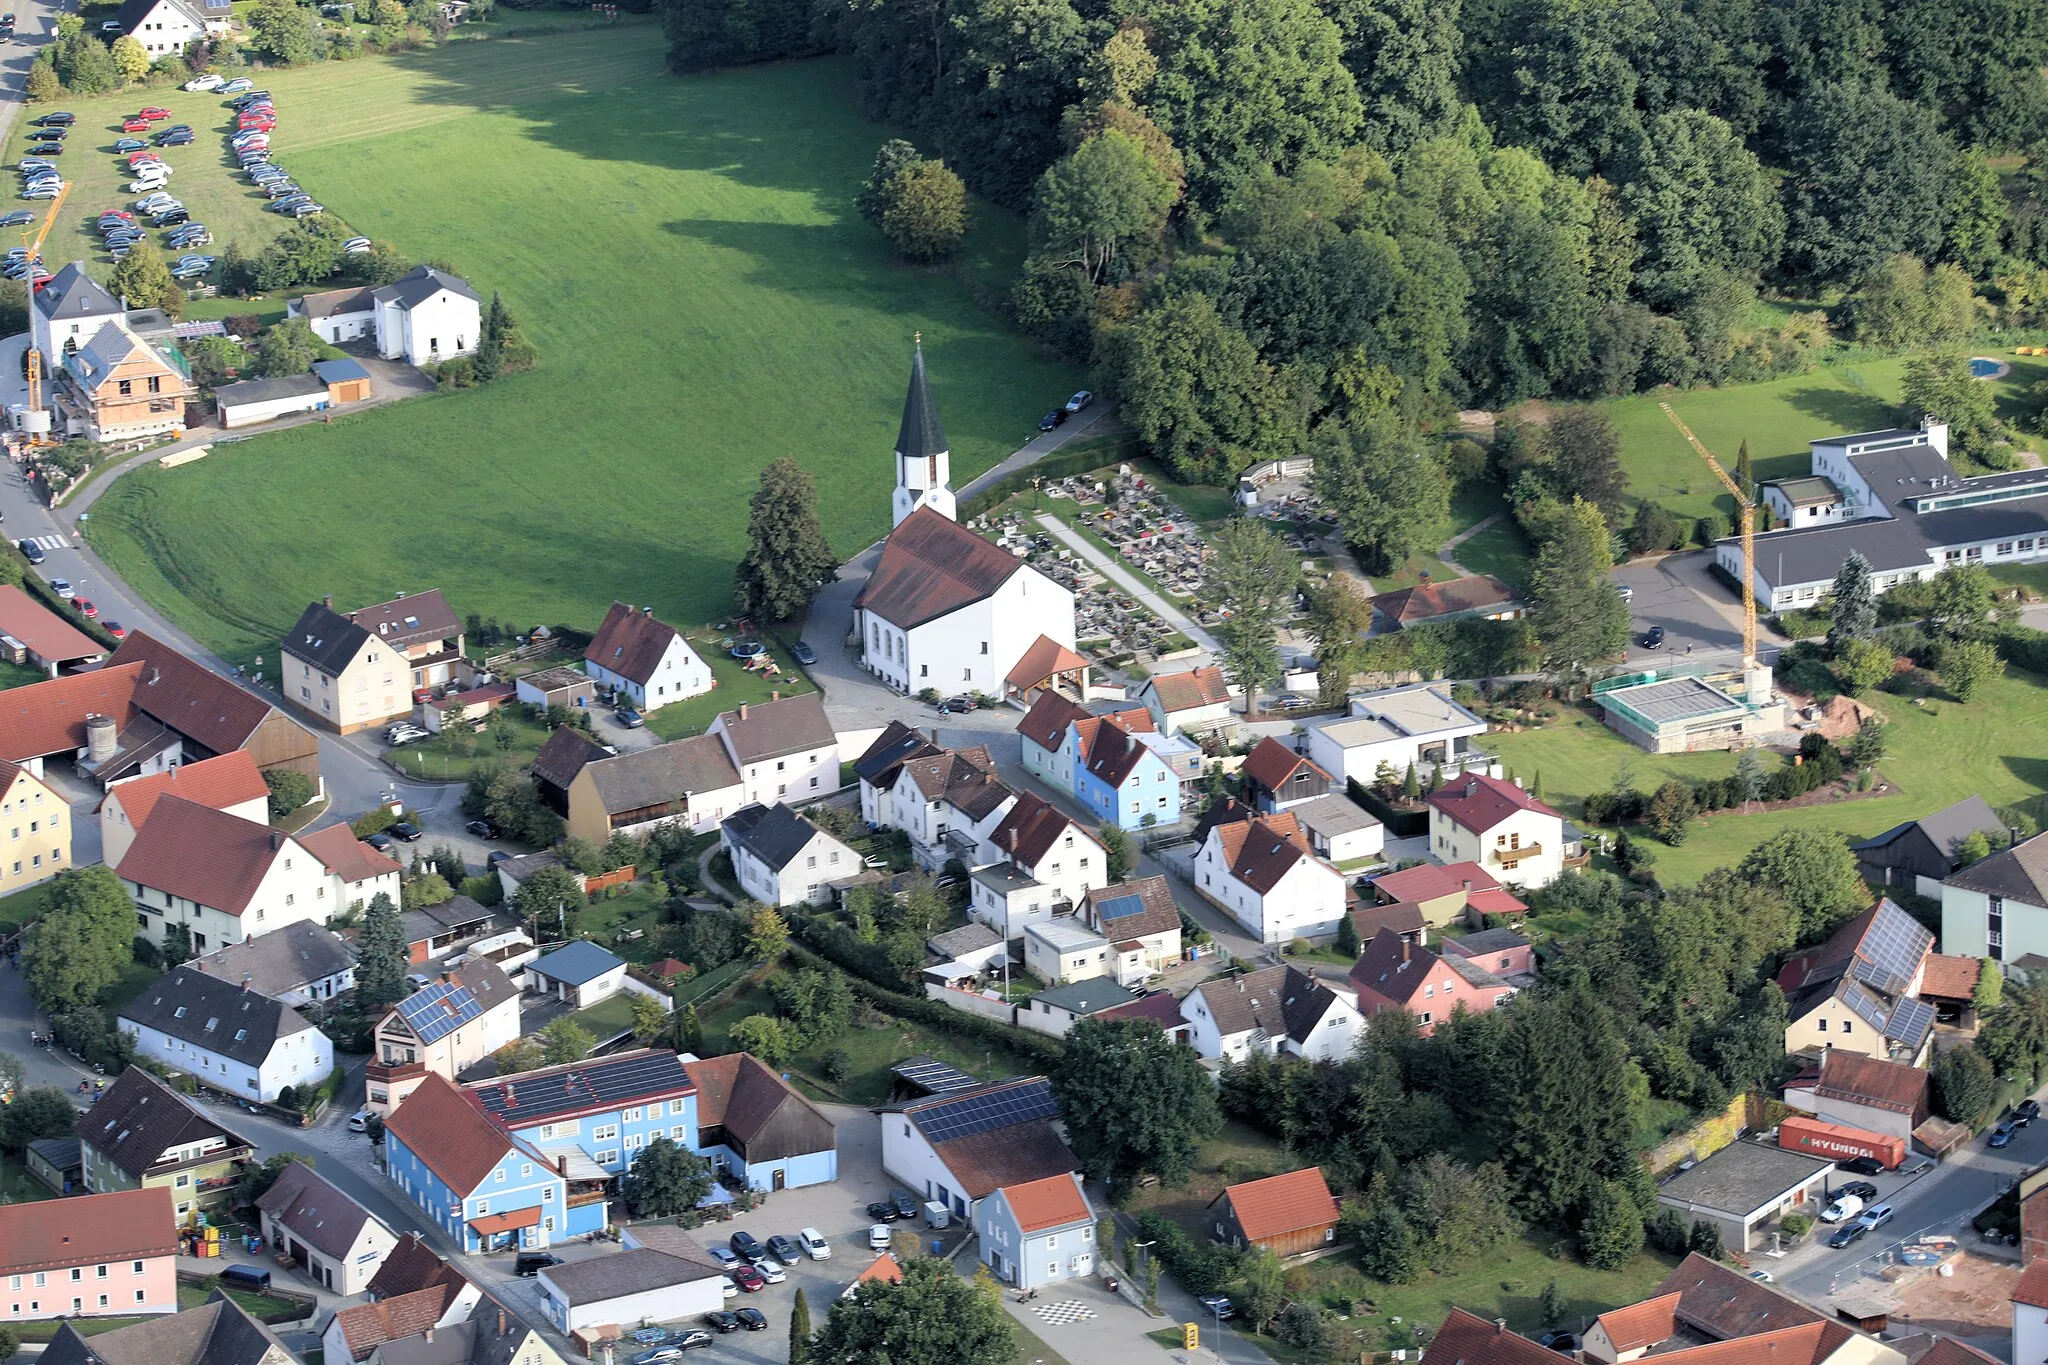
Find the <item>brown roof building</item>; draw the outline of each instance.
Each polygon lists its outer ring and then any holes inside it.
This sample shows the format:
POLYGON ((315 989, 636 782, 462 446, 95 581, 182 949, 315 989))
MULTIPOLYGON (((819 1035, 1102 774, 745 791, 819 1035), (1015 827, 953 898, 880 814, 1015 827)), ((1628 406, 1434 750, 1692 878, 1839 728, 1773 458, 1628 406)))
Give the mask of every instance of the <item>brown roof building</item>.
MULTIPOLYGON (((314 735, 261 697, 213 673, 145 631, 132 631, 108 660, 109 668, 141 663, 131 698, 134 709, 175 737, 184 761, 190 762, 239 749, 247 751, 259 770, 291 769, 319 782, 318 742, 314 735)), ((132 774, 145 759, 165 749, 139 724, 133 737, 123 728, 120 756, 93 770, 102 783, 132 774)))
POLYGON ((1488 1320, 1454 1306, 1424 1351, 1423 1359, 1433 1365, 1556 1365, 1556 1353, 1547 1350, 1531 1339, 1507 1330, 1505 1323, 1488 1320))
POLYGON ((1589 1357, 1606 1365, 1622 1365, 1643 1355, 1652 1347, 1669 1340, 1678 1333, 1677 1310, 1681 1296, 1674 1291, 1600 1314, 1585 1335, 1584 1348, 1589 1357))
POLYGON ((1330 775, 1304 755, 1298 754, 1276 738, 1267 735, 1248 755, 1240 771, 1245 783, 1246 797, 1262 811, 1272 813, 1326 795, 1336 785, 1330 775))
POLYGON ((1492 575, 1472 575, 1467 577, 1423 584, 1374 596, 1371 600, 1373 612, 1390 629, 1398 629, 1426 622, 1473 615, 1489 619, 1516 619, 1526 611, 1526 603, 1516 591, 1492 575))
POLYGON ((49 1365, 297 1365, 298 1359, 274 1333, 217 1289, 204 1304, 87 1337, 70 1323, 63 1324, 39 1359, 49 1365))
POLYGON ((992 596, 1024 564, 1020 559, 929 507, 921 507, 904 519, 890 535, 875 569, 856 598, 854 607, 905 631, 992 596))
POLYGON ((1319 1168, 1311 1168, 1226 1187, 1209 1206, 1216 1211, 1215 1238, 1233 1249, 1252 1245, 1283 1257, 1314 1251, 1334 1241, 1339 1208, 1319 1168))
POLYGON ((40 604, 19 587, 0 583, 0 649, 12 650, 9 640, 21 647, 18 659, 55 677, 63 667, 96 661, 104 657, 107 649, 40 604))
POLYGON ((812 1182, 788 1176, 789 1162, 813 1157, 836 1173, 836 1130, 832 1121, 769 1068, 748 1054, 737 1053, 683 1064, 683 1068, 697 1088, 697 1114, 700 1148, 724 1147, 737 1157, 734 1174, 744 1179, 748 1166, 767 1166, 793 1185, 812 1182))
MULTIPOLYGON (((84 1279, 92 1279, 94 1265, 174 1257, 179 1249, 171 1189, 156 1187, 74 1197, 63 1202, 61 1218, 51 1216, 52 1210, 32 1202, 0 1205, 0 1275, 24 1275, 86 1267, 84 1279)), ((62 1276, 53 1276, 50 1310, 36 1316, 58 1316, 57 1296, 69 1299, 62 1276)), ((132 1304, 112 1305, 116 1311, 132 1311, 132 1304)))

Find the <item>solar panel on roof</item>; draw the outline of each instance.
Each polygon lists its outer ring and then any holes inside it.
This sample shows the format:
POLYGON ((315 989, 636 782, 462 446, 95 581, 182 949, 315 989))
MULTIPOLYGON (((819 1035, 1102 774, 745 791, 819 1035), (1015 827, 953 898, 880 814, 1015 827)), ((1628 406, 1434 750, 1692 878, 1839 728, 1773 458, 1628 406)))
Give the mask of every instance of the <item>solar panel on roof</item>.
POLYGON ((516 1126, 544 1120, 550 1114, 669 1095, 692 1085, 675 1053, 663 1052, 643 1056, 630 1056, 614 1061, 592 1061, 543 1075, 515 1076, 477 1087, 474 1092, 486 1109, 516 1126), (511 1083, 514 1103, 506 1105, 506 1080, 511 1083))
POLYGON ((981 1084, 977 1079, 949 1065, 928 1059, 907 1062, 892 1068, 892 1073, 906 1082, 934 1095, 952 1091, 973 1088, 981 1084))
POLYGON ((1908 999, 1900 1002, 1893 1012, 1888 1037, 1903 1042, 1916 1043, 1931 1029, 1935 1015, 1934 1008, 1925 1002, 1915 999, 1908 999))
POLYGON ((1932 939, 1926 929, 1887 901, 1880 906, 1863 938, 1851 970, 1856 978, 1888 994, 1897 995, 1905 992, 1932 939))
POLYGON ((1047 1080, 1038 1079, 997 1092, 962 1096, 958 1099, 921 1108, 915 1114, 917 1125, 929 1141, 935 1144, 967 1137, 1026 1122, 1055 1117, 1059 1111, 1047 1080))
POLYGON ((1142 898, 1136 895, 1124 895, 1099 903, 1098 914, 1105 920, 1124 917, 1141 913, 1145 907, 1142 898))

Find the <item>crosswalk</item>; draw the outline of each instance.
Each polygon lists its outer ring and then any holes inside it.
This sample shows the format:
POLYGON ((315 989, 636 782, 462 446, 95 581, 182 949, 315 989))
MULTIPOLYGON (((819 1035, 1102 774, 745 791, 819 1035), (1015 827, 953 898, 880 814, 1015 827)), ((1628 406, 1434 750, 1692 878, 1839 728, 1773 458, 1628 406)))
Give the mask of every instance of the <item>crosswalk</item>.
POLYGON ((28 538, 37 546, 45 550, 62 550, 71 548, 68 539, 59 533, 28 538))

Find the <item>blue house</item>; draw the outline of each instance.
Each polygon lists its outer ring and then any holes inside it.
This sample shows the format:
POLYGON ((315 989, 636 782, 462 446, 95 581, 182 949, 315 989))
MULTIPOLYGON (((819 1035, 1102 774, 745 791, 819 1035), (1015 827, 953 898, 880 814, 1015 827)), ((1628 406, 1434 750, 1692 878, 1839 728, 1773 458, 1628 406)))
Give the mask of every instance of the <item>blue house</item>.
POLYGON ((1076 1174, 1064 1173, 999 1188, 979 1202, 973 1215, 981 1258, 999 1282, 1023 1289, 1038 1289, 1062 1280, 1089 1276, 1096 1267, 1095 1215, 1076 1174))
POLYGON ((1068 729, 1074 783, 1073 796, 1099 818, 1127 830, 1177 822, 1182 808, 1182 776, 1193 776, 1199 765, 1199 749, 1189 741, 1152 732, 1150 712, 1139 710, 1072 722, 1068 729))
POLYGON ((722 1177, 764 1192, 827 1183, 837 1179, 836 1129, 832 1121, 769 1068, 746 1053, 729 1055, 684 1064, 698 1087, 698 1151, 709 1158, 722 1177))
POLYGON ((470 1097, 443 1076, 432 1072, 393 1112, 386 1123, 386 1174, 420 1210, 468 1252, 540 1247, 606 1226, 608 1220, 603 1182, 573 1181, 536 1148, 499 1128, 470 1097))

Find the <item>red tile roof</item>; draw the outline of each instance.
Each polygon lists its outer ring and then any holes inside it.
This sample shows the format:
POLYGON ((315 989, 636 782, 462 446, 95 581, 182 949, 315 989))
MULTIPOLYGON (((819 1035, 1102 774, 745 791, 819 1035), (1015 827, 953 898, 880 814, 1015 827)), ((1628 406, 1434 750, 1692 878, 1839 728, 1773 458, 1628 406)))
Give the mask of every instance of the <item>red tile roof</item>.
POLYGON ((1092 1222, 1094 1216, 1082 1192, 1078 1178, 1070 1172, 1004 1188, 1002 1192, 1022 1231, 1028 1234, 1061 1227, 1092 1222))
POLYGON ((1463 1309, 1453 1307, 1426 1349, 1423 1360, 1430 1365, 1557 1365, 1558 1356, 1529 1339, 1463 1309))
POLYGON ((234 915, 243 913, 282 849, 292 841, 276 830, 167 793, 155 803, 149 822, 140 829, 117 870, 122 878, 234 915))
POLYGON ((1420 585, 1377 595, 1370 600, 1374 610, 1399 624, 1516 605, 1521 601, 1520 595, 1499 579, 1483 574, 1420 585))
POLYGON ((1227 1187, 1219 1198, 1227 1200, 1246 1239, 1254 1242, 1291 1233, 1335 1224, 1339 1209, 1319 1168, 1310 1168, 1227 1187))
POLYGON ((1179 673, 1157 675, 1150 681, 1164 711, 1170 714, 1230 702, 1228 682, 1220 666, 1213 665, 1179 673))
POLYGON ((1819 1095, 1907 1114, 1915 1113, 1925 1105, 1929 1078, 1927 1071, 1917 1066, 1831 1049, 1823 1055, 1816 1091, 1819 1095))
POLYGON ((920 507, 895 528, 888 538, 875 569, 855 600, 855 607, 867 610, 900 629, 910 629, 993 595, 1023 564, 1018 558, 929 507, 920 507))
POLYGON ((469 1220, 469 1225, 479 1233, 488 1236, 527 1227, 539 1226, 543 1210, 538 1204, 522 1208, 478 1217, 469 1220))
POLYGON ((1596 1320, 1605 1331, 1616 1351, 1622 1353, 1638 1350, 1670 1339, 1677 1331, 1676 1314, 1681 1295, 1674 1291, 1599 1315, 1596 1320))
POLYGON ((643 685, 649 681, 672 642, 680 637, 676 629, 627 604, 615 600, 583 656, 586 661, 643 685))
POLYGON ((1018 732, 1042 749, 1057 751, 1062 747, 1069 727, 1073 722, 1089 720, 1090 712, 1062 695, 1049 690, 1040 693, 1025 716, 1015 727, 1018 732))
POLYGON ((1682 1362, 1686 1365, 1820 1365, 1844 1339, 1834 1325, 1822 1321, 1803 1324, 1664 1353, 1658 1357, 1660 1365, 1670 1362, 1682 1362))
POLYGON ((268 702, 214 673, 143 631, 137 630, 124 639, 109 660, 109 665, 144 664, 133 693, 134 706, 218 754, 241 748, 275 709, 268 702))
POLYGON ((21 587, 0 584, 0 633, 18 640, 40 659, 53 663, 99 657, 107 652, 104 647, 34 600, 21 587))
POLYGON ((1370 884, 1382 898, 1394 902, 1426 902, 1449 896, 1499 890, 1499 885, 1477 862, 1461 862, 1446 865, 1426 864, 1373 878, 1370 884))
POLYGON ((1076 730, 1080 745, 1080 761, 1088 772, 1112 788, 1120 788, 1149 750, 1131 736, 1140 733, 1156 733, 1156 726, 1149 710, 1135 709, 1078 722, 1076 730))
POLYGON ((1214 831, 1233 877, 1261 895, 1271 892, 1298 863, 1314 857, 1294 815, 1289 811, 1216 827, 1214 831))
POLYGON ((359 839, 348 824, 340 823, 312 834, 299 837, 298 842, 332 874, 351 884, 379 876, 402 872, 402 865, 359 839))
POLYGON ((2048 1260, 2036 1260, 2025 1268, 2011 1293, 2012 1302, 2048 1309, 2048 1260))
POLYGON ((134 694, 142 668, 133 664, 123 667, 110 666, 88 673, 70 675, 0 691, 0 758, 20 761, 73 751, 85 747, 85 722, 89 716, 110 715, 124 729, 135 716, 134 694))
POLYGON ((236 750, 200 762, 184 764, 164 772, 119 782, 109 789, 109 799, 116 797, 131 826, 140 830, 161 796, 170 795, 219 810, 268 796, 268 788, 259 769, 246 751, 236 750))
POLYGON ((1086 661, 1072 650, 1041 634, 1025 652, 1010 672, 1006 680, 1012 687, 1027 688, 1045 682, 1054 675, 1086 667, 1086 661))
POLYGON ((1425 798, 1427 803, 1467 830, 1483 834, 1517 813, 1532 811, 1562 820, 1557 812, 1510 781, 1489 776, 1474 774, 1454 779, 1425 798))
POLYGON ((1249 754, 1240 770, 1243 775, 1270 792, 1279 792, 1296 771, 1305 767, 1323 779, 1326 784, 1331 781, 1330 776, 1305 756, 1297 754, 1276 738, 1267 735, 1249 754))
POLYGON ((370 1303, 341 1308, 335 1318, 353 1358, 359 1361, 383 1343, 423 1333, 439 1321, 459 1286, 435 1285, 370 1303))
POLYGON ((1981 959, 1943 954, 1930 954, 1926 957, 1920 995, 1924 998, 1932 996, 1956 1000, 1970 1000, 1973 996, 1980 977, 1982 966, 1981 959))
POLYGON ((1034 868, 1052 849, 1063 833, 1074 826, 1071 820, 1048 802, 1030 792, 1019 792, 1015 803, 990 836, 991 843, 1006 853, 1019 867, 1034 868))
POLYGON ((0 1205, 0 1273, 13 1274, 130 1259, 174 1256, 178 1250, 177 1228, 171 1189, 165 1185, 146 1188, 78 1196, 63 1201, 61 1211, 32 1202, 0 1205))
POLYGON ((857 1276, 855 1284, 876 1281, 886 1283, 900 1283, 903 1279, 903 1272, 900 1264, 891 1252, 883 1252, 875 1258, 874 1262, 857 1276))
POLYGON ((440 1074, 431 1071, 391 1114, 385 1127, 450 1188, 465 1196, 477 1188, 514 1144, 510 1138, 488 1118, 478 1102, 440 1074))

